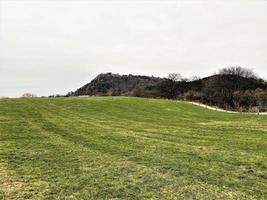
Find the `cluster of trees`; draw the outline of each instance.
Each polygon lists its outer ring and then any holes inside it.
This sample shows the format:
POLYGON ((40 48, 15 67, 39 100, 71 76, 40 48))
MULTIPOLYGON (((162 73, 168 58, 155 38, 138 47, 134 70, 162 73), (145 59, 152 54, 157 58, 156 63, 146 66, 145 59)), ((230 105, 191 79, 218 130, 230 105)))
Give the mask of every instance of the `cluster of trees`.
POLYGON ((236 66, 232 67, 224 68, 220 70, 219 69, 219 74, 224 75, 233 75, 242 77, 247 78, 259 79, 258 78, 258 77, 252 70, 247 68, 243 68, 239 66, 236 66))
POLYGON ((192 101, 196 101, 229 110, 248 111, 250 112, 267 111, 267 86, 265 81, 257 76, 252 70, 244 68, 238 67, 230 67, 222 69, 218 73, 213 76, 203 79, 199 79, 191 81, 182 78, 180 74, 170 74, 167 79, 163 81, 158 85, 161 97, 171 99, 180 99, 192 101))
POLYGON ((259 88, 255 90, 237 91, 235 91, 233 95, 233 102, 235 107, 241 112, 246 111, 255 112, 266 111, 267 109, 267 90, 259 89, 259 88))

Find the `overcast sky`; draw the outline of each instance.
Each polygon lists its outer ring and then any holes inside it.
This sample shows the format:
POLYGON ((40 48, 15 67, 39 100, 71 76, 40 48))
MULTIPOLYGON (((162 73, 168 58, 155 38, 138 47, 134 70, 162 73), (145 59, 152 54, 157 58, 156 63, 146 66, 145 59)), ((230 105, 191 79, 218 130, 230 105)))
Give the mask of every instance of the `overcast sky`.
POLYGON ((251 68, 262 77, 267 78, 267 0, 190 0, 163 1, 126 0, 122 1, 100 0, 0 0, 0 96, 19 96, 26 92, 35 93, 40 96, 59 93, 64 94, 80 87, 102 72, 110 72, 124 74, 130 74, 151 75, 163 77, 172 72, 177 72, 186 77, 196 75, 202 77, 213 74, 220 68, 235 65, 251 68))

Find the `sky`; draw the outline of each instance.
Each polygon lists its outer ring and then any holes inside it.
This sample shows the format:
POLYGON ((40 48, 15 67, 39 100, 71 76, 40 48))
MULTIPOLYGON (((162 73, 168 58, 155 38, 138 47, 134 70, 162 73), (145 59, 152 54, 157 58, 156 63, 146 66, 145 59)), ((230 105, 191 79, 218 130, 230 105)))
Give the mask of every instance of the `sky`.
POLYGON ((260 77, 267 78, 267 0, 150 0, 40 0, 0 0, 0 96, 18 97, 27 92, 43 96, 54 94, 65 94, 76 89, 89 82, 100 73, 109 72, 123 74, 151 75, 165 77, 170 73, 179 73, 186 77, 196 76, 203 77, 211 75, 221 68, 231 66, 240 66, 253 69, 260 77))

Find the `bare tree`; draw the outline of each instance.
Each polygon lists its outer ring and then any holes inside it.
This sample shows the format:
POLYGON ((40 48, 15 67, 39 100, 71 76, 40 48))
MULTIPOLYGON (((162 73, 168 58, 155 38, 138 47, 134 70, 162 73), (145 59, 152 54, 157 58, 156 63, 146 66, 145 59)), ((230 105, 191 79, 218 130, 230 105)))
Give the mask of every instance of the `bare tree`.
POLYGON ((171 73, 168 75, 168 79, 174 82, 181 81, 182 79, 182 75, 178 73, 171 73))
POLYGON ((163 89, 168 91, 166 91, 167 93, 167 98, 171 99, 175 99, 176 97, 176 87, 175 89, 177 82, 182 81, 182 77, 181 74, 177 73, 170 73, 164 84, 165 89, 163 89))
POLYGON ((245 68, 238 66, 231 66, 233 67, 224 68, 220 70, 219 69, 219 74, 224 75, 234 75, 246 78, 253 78, 257 79, 258 77, 253 71, 253 70, 246 68, 245 68))

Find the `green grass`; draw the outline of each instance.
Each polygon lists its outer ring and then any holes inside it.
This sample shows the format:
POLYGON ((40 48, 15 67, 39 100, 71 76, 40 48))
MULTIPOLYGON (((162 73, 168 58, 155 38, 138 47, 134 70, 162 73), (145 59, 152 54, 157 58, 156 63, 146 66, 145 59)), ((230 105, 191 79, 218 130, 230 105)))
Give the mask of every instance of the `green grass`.
POLYGON ((180 102, 137 98, 119 97, 94 97, 90 98, 23 99, 0 99, 0 199, 173 199, 267 199, 267 116, 223 113, 180 102))

